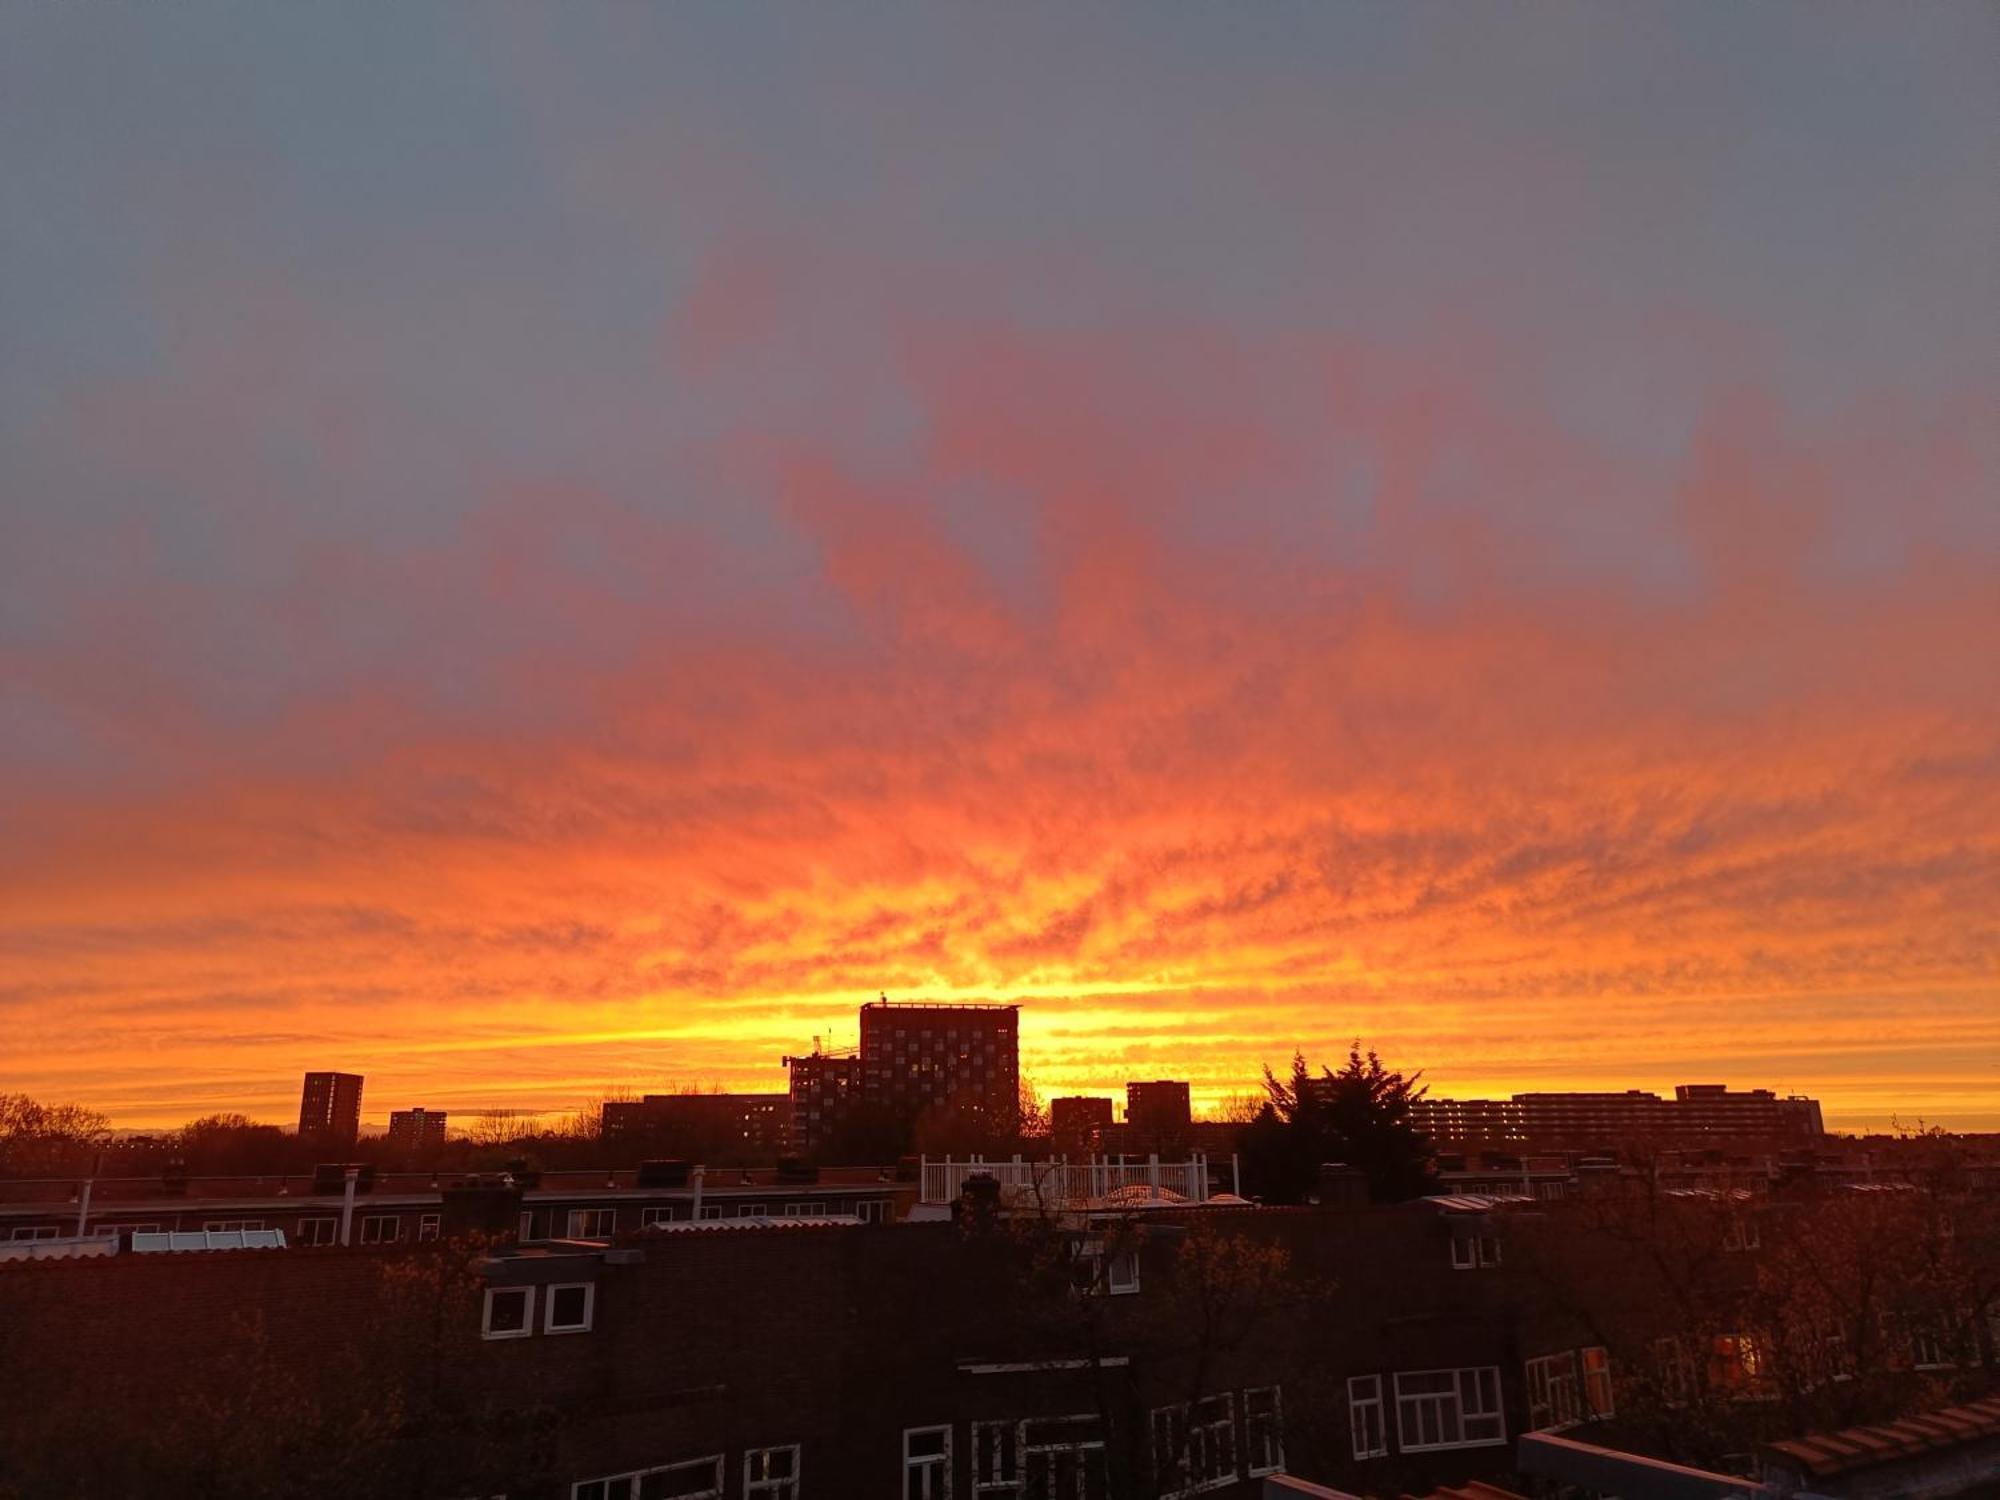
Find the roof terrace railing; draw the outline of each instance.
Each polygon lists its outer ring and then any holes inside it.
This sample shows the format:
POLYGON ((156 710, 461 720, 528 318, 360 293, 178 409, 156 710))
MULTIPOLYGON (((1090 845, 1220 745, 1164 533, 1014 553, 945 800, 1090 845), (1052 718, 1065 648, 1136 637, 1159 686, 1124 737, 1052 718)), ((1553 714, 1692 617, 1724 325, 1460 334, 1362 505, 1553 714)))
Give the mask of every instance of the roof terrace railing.
POLYGON ((944 1205, 960 1199, 967 1179, 981 1172, 993 1178, 1010 1197, 1030 1196, 1045 1207, 1072 1209, 1090 1207, 1146 1206, 1172 1202, 1207 1203, 1212 1197, 1207 1156, 1197 1153, 1180 1162, 1162 1162, 1156 1154, 1140 1159, 1096 1155, 1078 1163, 1062 1157, 1032 1162, 1017 1156, 1009 1160, 990 1161, 983 1158, 933 1160, 925 1157, 920 1163, 920 1202, 944 1205))

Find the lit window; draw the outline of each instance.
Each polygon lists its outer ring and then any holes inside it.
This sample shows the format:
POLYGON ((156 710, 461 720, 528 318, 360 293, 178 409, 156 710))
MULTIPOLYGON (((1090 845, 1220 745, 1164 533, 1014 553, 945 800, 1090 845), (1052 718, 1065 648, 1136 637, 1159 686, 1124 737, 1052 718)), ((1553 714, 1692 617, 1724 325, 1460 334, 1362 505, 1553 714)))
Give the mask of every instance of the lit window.
POLYGON ((1359 1460, 1385 1455, 1389 1451, 1387 1443, 1382 1383, 1380 1375, 1367 1375, 1348 1378, 1348 1401, 1354 1457, 1359 1460))
POLYGON ((580 1482, 572 1486, 571 1500, 719 1500, 723 1493, 724 1456, 717 1455, 651 1469, 580 1482))
POLYGON ((1405 1452, 1502 1444, 1505 1440, 1497 1367, 1476 1367, 1456 1369, 1397 1373, 1394 1378, 1400 1446, 1405 1452))
POLYGON ((594 1284, 589 1283, 551 1285, 545 1292, 544 1332, 551 1334, 586 1332, 591 1329, 594 1309, 594 1284))
POLYGON ((1615 1415, 1614 1397, 1608 1351, 1602 1347, 1589 1347, 1581 1351, 1586 1412, 1593 1419, 1609 1418, 1615 1415))
POLYGON ((401 1237, 401 1215, 367 1215, 362 1218, 360 1240, 362 1244, 396 1243, 401 1237))
POLYGON ((746 1497, 763 1496, 778 1500, 795 1500, 800 1492, 800 1469, 798 1444, 783 1447, 749 1450, 744 1456, 744 1493, 746 1497))
POLYGON ((1247 1389, 1243 1394, 1245 1453, 1246 1472, 1252 1477, 1275 1473, 1281 1470, 1284 1464, 1280 1387, 1273 1387, 1247 1389))
POLYGON ((530 1337, 535 1294, 533 1287, 489 1287, 485 1292, 482 1332, 483 1338, 490 1340, 530 1337))
POLYGON ((905 1429, 903 1436, 903 1500, 949 1500, 951 1493, 951 1429, 948 1425, 905 1429))

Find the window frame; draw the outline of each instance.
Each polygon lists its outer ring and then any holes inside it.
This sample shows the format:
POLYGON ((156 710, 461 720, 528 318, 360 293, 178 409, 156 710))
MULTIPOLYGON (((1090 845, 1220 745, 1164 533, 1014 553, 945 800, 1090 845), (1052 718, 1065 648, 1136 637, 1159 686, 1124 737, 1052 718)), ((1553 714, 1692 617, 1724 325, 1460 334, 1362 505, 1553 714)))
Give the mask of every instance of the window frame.
POLYGON ((402 1214, 381 1213, 361 1216, 359 1223, 359 1243, 364 1245, 377 1244, 397 1244, 402 1242, 402 1214), (388 1223, 394 1232, 385 1237, 378 1233, 371 1238, 369 1226, 388 1223))
POLYGON ((548 1284, 542 1288, 543 1322, 542 1333, 551 1336, 592 1332, 594 1320, 595 1283, 591 1281, 548 1284), (584 1306, 581 1324, 559 1325, 555 1321, 557 1292, 580 1289, 584 1291, 584 1306))
POLYGON ((1241 1401, 1243 1432, 1239 1461, 1243 1473, 1252 1478, 1282 1472, 1284 1465, 1282 1390, 1278 1384, 1268 1386, 1244 1388, 1241 1401), (1253 1410, 1253 1398, 1269 1396, 1269 1411, 1253 1410), (1259 1463, 1253 1453, 1253 1447, 1263 1447, 1265 1461, 1259 1463))
POLYGON ((971 1485, 975 1500, 990 1496, 1020 1495, 1025 1481, 1021 1449, 1021 1423, 1008 1419, 975 1420, 971 1425, 971 1485), (984 1440, 989 1437, 996 1439, 990 1451, 998 1460, 997 1465, 988 1467, 989 1448, 984 1440))
POLYGON ((1149 1426, 1154 1477, 1161 1500, 1204 1493, 1233 1484, 1241 1476, 1236 1446, 1236 1404, 1234 1391, 1225 1391, 1152 1409, 1149 1426))
POLYGON ((1609 1350, 1604 1346, 1588 1346, 1579 1350, 1580 1378, 1586 1420, 1608 1419, 1616 1415, 1615 1393, 1609 1350))
POLYGON ((430 1212, 419 1215, 416 1241, 421 1242, 435 1241, 441 1238, 441 1228, 442 1216, 441 1212, 430 1212))
POLYGON ((267 1226, 263 1219, 221 1219, 204 1221, 203 1233, 263 1231, 267 1226))
POLYGON ((572 1207, 567 1211, 565 1239, 588 1239, 609 1238, 617 1233, 617 1210, 615 1206, 597 1206, 593 1207, 572 1207), (593 1223, 601 1223, 608 1215, 608 1227, 585 1230, 579 1227, 587 1215, 593 1223))
POLYGON ((491 1285, 485 1288, 482 1307, 481 1336, 484 1341, 497 1341, 527 1338, 533 1336, 536 1299, 536 1288, 532 1285, 491 1285), (496 1296, 507 1296, 520 1293, 525 1299, 521 1326, 517 1329, 494 1330, 492 1316, 496 1296))
POLYGON ((725 1454, 717 1453, 689 1460, 575 1482, 570 1487, 568 1500, 635 1500, 639 1492, 639 1481, 654 1475, 707 1468, 713 1477, 708 1489, 679 1496, 672 1500, 722 1500, 725 1487, 725 1454), (585 1491, 592 1486, 602 1486, 596 1496, 586 1496, 585 1491), (623 1491, 612 1490, 611 1486, 623 1483, 623 1491))
POLYGON ((330 1215, 300 1216, 297 1225, 298 1244, 309 1247, 330 1246, 338 1243, 338 1217, 330 1215), (316 1227, 312 1232, 313 1237, 308 1238, 308 1226, 324 1226, 324 1238, 318 1237, 322 1231, 316 1227))
POLYGON ((953 1489, 953 1426, 949 1424, 926 1424, 902 1429, 902 1482, 899 1492, 901 1500, 951 1500, 953 1489), (934 1453, 912 1454, 911 1447, 912 1438, 942 1436, 941 1450, 934 1453), (933 1480, 940 1475, 942 1486, 934 1485, 933 1480), (912 1479, 922 1481, 913 1489, 912 1479))
POLYGON ((1497 1446, 1507 1443, 1503 1393, 1498 1366, 1486 1365, 1395 1372, 1392 1383, 1396 1401, 1398 1449, 1405 1453, 1497 1446), (1423 1411, 1428 1404, 1435 1410, 1440 1437, 1446 1429, 1446 1400, 1450 1400, 1449 1417, 1458 1434, 1457 1439, 1432 1442, 1411 1441, 1410 1409, 1417 1409, 1416 1434, 1422 1439, 1423 1411), (1405 1382, 1448 1377, 1452 1383, 1449 1391, 1405 1391, 1405 1382), (1469 1422, 1492 1423, 1492 1436, 1466 1437, 1469 1422), (1468 1388, 1482 1399, 1476 1407, 1467 1405, 1468 1388), (1483 1384, 1491 1384, 1491 1406, 1485 1405, 1483 1384))
POLYGON ((745 1450, 743 1458, 743 1494, 747 1500, 754 1496, 768 1497, 772 1500, 797 1500, 801 1492, 801 1444, 794 1443, 745 1450), (760 1458, 768 1461, 773 1455, 790 1454, 790 1473, 784 1476, 757 1476, 753 1474, 753 1464, 760 1458))
POLYGON ((1527 1359, 1523 1364, 1527 1402, 1527 1432, 1562 1431, 1579 1425, 1583 1418, 1583 1393, 1576 1351, 1560 1350, 1527 1359))
POLYGON ((1489 1232, 1465 1235, 1454 1232, 1451 1237, 1451 1265, 1455 1271, 1467 1271, 1496 1268, 1503 1263, 1499 1238, 1489 1232))
POLYGON ((1350 1440, 1355 1460, 1360 1461, 1385 1456, 1390 1452, 1389 1432, 1383 1375, 1376 1373, 1349 1377, 1347 1382, 1350 1440), (1371 1411, 1373 1415, 1376 1445, 1363 1448, 1362 1415, 1371 1411), (1372 1386, 1373 1394, 1365 1397, 1357 1394, 1357 1387, 1372 1386))

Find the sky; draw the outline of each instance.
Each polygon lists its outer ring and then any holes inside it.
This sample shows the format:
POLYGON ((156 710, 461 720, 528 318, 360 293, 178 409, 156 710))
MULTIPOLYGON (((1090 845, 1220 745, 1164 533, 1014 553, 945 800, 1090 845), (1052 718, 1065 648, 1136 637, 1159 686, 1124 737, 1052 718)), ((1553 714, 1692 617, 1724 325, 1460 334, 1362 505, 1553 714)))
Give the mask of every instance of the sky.
POLYGON ((288 1119, 307 1068, 365 1072, 367 1120, 399 1107, 569 1109, 614 1089, 783 1088, 783 1054, 849 1042, 871 997, 1020 1002, 1024 1070, 1045 1096, 1179 1076, 1211 1107, 1293 1053, 1335 1062, 1354 1038, 1447 1096, 1715 1082, 1814 1094, 1835 1128, 2000 1124, 2000 13, 1982 4, 1272 4, 1245 7, 13 6, 0 19, 0 1086, 156 1127, 220 1109, 288 1119))

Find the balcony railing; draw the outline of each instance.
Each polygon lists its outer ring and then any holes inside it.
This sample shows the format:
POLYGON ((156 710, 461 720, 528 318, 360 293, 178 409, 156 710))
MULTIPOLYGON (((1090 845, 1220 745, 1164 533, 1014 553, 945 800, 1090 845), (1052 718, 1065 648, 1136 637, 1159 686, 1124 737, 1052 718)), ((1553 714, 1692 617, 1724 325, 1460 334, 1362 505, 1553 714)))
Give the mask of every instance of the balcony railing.
POLYGON ((966 1179, 981 1172, 998 1181, 1005 1201, 1017 1204, 1029 1198, 1042 1207, 1067 1209, 1159 1206, 1176 1202, 1207 1203, 1215 1196, 1210 1187, 1210 1167, 1207 1157, 1198 1153, 1181 1162, 1162 1162, 1156 1155, 1143 1158, 1094 1156, 1080 1162, 1062 1158, 1037 1161, 1010 1159, 921 1160, 920 1169, 920 1201, 927 1204, 953 1203, 961 1196, 966 1179))

